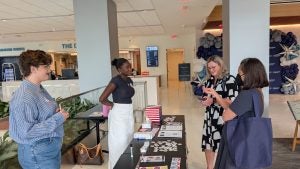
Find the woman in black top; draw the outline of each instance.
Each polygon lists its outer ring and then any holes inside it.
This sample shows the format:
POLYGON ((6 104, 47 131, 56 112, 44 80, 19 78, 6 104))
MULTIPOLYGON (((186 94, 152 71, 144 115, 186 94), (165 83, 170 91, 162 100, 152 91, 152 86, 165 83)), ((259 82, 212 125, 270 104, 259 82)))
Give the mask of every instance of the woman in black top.
MULTIPOLYGON (((235 167, 232 159, 229 155, 229 152, 227 142, 227 135, 226 131, 227 125, 227 121, 231 120, 237 116, 244 118, 251 117, 255 116, 254 112, 253 101, 253 97, 252 99, 253 92, 257 92, 261 97, 261 102, 263 102, 263 97, 262 88, 268 86, 269 84, 266 72, 263 64, 256 58, 247 58, 242 61, 239 67, 237 79, 241 79, 242 85, 242 90, 236 98, 227 109, 223 112, 223 119, 225 122, 222 134, 222 137, 218 154, 215 166, 215 169, 242 169, 235 167)), ((259 108, 262 115, 263 110, 263 106, 259 108)))
POLYGON ((133 81, 128 76, 132 74, 131 64, 127 60, 122 58, 112 60, 112 65, 115 66, 119 73, 117 76, 113 77, 98 100, 105 105, 112 106, 112 109, 109 114, 108 119, 108 124, 109 132, 108 136, 109 156, 109 168, 112 169, 115 165, 119 158, 126 148, 130 142, 133 137, 134 127, 133 109, 132 102, 132 98, 134 94, 133 81), (113 102, 109 101, 108 96, 112 93, 113 102))

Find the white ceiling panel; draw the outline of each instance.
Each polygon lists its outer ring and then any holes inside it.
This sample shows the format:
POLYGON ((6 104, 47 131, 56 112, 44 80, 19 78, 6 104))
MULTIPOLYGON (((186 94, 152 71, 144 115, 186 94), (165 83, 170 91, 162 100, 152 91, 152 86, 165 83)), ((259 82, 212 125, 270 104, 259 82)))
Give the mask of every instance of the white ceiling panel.
MULTIPOLYGON (((74 17, 73 0, 0 0, 0 38, 0 43, 13 42, 36 41, 75 39, 74 26, 74 17), (8 20, 2 23, 1 19, 6 19, 8 20)), ((183 30, 181 26, 183 23, 192 27, 192 26, 202 22, 202 18, 205 18, 213 8, 217 0, 192 0, 184 2, 180 0, 114 0, 117 6, 118 30, 119 36, 137 36, 161 34, 172 34, 183 30), (187 15, 183 15, 179 12, 183 4, 189 7, 187 15)))
POLYGON ((159 34, 161 34, 165 33, 165 32, 162 26, 149 26, 153 32, 155 32, 159 34))
POLYGON ((122 1, 117 2, 116 1, 117 11, 132 11, 133 9, 131 5, 129 4, 127 0, 122 1))
POLYGON ((154 9, 153 5, 151 1, 152 0, 128 0, 129 4, 133 7, 134 10, 141 10, 150 9, 154 9))
MULTIPOLYGON (((42 8, 40 8, 36 5, 29 3, 25 1, 19 0, 11 0, 9 1, 0 1, 0 3, 9 7, 13 7, 15 12, 23 15, 20 16, 25 17, 40 16, 47 15, 51 15, 51 12, 42 8)), ((45 3, 48 4, 48 2, 45 3)))
POLYGON ((40 16, 49 15, 60 15, 69 14, 70 12, 63 7, 55 3, 52 2, 54 1, 36 0, 22 0, 25 2, 29 5, 34 6, 32 7, 36 8, 33 12, 40 15, 40 16))
POLYGON ((55 4, 65 9, 71 13, 74 13, 73 6, 73 0, 48 0, 55 4))
POLYGON ((137 16, 137 12, 127 12, 126 13, 122 13, 118 14, 120 15, 127 21, 130 26, 141 26, 146 25, 146 24, 142 18, 138 15, 137 16))
POLYGON ((130 23, 119 13, 118 12, 117 17, 118 27, 129 27, 130 25, 130 23))
POLYGON ((135 27, 137 33, 138 32, 143 34, 147 34, 147 33, 152 31, 151 28, 145 26, 143 27, 135 27))
POLYGON ((152 11, 143 11, 138 13, 143 19, 145 21, 146 25, 159 25, 161 24, 159 19, 155 11, 154 10, 152 11))

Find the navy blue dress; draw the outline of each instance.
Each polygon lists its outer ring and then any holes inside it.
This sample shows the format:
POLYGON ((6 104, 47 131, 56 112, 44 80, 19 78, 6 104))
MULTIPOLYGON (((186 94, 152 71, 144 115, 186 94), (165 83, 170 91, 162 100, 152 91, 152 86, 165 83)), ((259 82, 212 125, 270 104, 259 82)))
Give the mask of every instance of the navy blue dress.
MULTIPOLYGON (((242 118, 252 117, 255 116, 253 102, 252 96, 253 94, 253 90, 257 91, 255 92, 260 92, 256 89, 251 89, 247 90, 242 90, 239 94, 229 107, 235 113, 242 118)), ((227 123, 225 123, 223 129, 222 133, 222 137, 215 165, 215 169, 244 169, 242 168, 236 168, 229 154, 227 142, 227 136, 226 131, 227 127, 227 123)), ((262 104, 261 111, 262 113, 263 111, 263 106, 262 104)))

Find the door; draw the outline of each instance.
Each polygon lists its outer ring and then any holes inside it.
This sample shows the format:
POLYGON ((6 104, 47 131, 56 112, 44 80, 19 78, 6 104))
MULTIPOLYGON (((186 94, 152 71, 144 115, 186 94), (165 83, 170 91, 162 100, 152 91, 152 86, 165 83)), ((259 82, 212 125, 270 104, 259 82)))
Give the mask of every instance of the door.
POLYGON ((167 84, 168 87, 177 87, 179 86, 178 71, 178 64, 183 63, 184 61, 184 50, 182 49, 167 49, 167 84))

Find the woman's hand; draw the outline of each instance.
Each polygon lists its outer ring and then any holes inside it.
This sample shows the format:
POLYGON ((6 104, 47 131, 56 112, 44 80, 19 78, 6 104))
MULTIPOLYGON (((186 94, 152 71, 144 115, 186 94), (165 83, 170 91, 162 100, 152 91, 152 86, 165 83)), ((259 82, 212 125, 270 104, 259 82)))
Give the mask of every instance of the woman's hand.
POLYGON ((202 101, 201 102, 202 105, 206 106, 210 106, 213 102, 213 98, 205 96, 204 96, 202 101))
POLYGON ((209 95, 210 95, 215 98, 219 95, 218 94, 213 88, 207 88, 203 87, 203 92, 209 95))
POLYGON ((64 120, 68 119, 69 117, 69 113, 67 112, 63 109, 58 108, 57 107, 56 112, 61 114, 64 118, 64 120))

